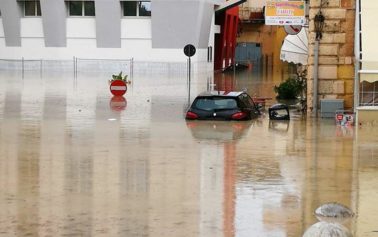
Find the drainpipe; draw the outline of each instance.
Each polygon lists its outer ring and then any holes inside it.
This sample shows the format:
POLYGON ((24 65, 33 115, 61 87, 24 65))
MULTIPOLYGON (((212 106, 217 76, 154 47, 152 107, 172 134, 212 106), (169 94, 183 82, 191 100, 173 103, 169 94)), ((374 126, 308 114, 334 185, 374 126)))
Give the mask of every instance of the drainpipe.
POLYGON ((354 112, 356 113, 357 108, 359 105, 359 82, 360 77, 359 73, 360 67, 360 50, 361 52, 360 45, 360 0, 357 0, 356 2, 355 23, 355 43, 354 47, 355 61, 355 70, 354 91, 354 112))
POLYGON ((322 0, 320 2, 320 8, 318 12, 315 16, 314 19, 314 23, 316 35, 315 41, 314 52, 314 74, 313 89, 314 93, 313 98, 313 114, 316 118, 318 114, 318 107, 317 109, 318 101, 318 80, 319 52, 319 45, 320 41, 322 38, 322 32, 324 24, 325 18, 321 11, 323 4, 322 0))

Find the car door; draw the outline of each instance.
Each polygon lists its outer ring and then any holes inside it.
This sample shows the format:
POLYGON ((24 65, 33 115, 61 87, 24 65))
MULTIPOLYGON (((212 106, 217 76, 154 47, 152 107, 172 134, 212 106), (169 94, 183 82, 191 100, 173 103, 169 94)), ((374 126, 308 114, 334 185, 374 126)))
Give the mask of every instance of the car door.
POLYGON ((240 99, 243 108, 241 109, 244 111, 248 113, 251 119, 252 118, 256 118, 258 115, 259 114, 254 103, 252 99, 248 94, 244 93, 239 96, 239 101, 240 99))

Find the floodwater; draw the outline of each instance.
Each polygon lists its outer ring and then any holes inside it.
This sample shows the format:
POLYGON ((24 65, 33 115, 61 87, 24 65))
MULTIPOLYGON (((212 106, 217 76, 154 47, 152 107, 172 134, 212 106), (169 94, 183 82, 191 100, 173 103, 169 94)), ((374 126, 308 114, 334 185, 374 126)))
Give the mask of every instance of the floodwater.
MULTIPOLYGON (((191 81, 190 98, 186 77, 135 75, 124 98, 112 98, 107 83, 108 75, 95 73, 80 75, 75 79, 72 74, 51 73, 42 75, 26 73, 24 77, 14 72, 2 72, 0 76, 0 237, 23 236, 62 236, 193 237, 248 237, 299 237, 317 221, 313 211, 324 203, 337 202, 350 208, 356 215, 343 225, 355 236, 363 237, 378 236, 378 129, 373 127, 337 127, 333 120, 304 118, 294 113, 290 122, 271 121, 264 115, 255 121, 239 122, 206 122, 185 121, 184 112, 194 95, 209 88, 209 78, 200 76, 191 81)), ((258 75, 245 73, 236 80, 227 79, 227 74, 215 79, 217 89, 247 89, 252 95, 273 97, 272 88, 276 81, 262 79, 258 75)))

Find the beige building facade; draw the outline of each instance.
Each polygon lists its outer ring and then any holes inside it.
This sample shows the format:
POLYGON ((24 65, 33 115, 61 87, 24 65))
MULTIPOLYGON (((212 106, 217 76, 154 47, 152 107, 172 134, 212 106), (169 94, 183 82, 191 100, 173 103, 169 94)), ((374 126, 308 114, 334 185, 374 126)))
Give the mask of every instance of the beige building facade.
POLYGON ((354 105, 354 90, 355 68, 355 54, 354 50, 355 26, 355 0, 312 0, 308 2, 310 6, 309 15, 309 47, 308 70, 308 86, 307 95, 308 111, 312 112, 314 105, 313 101, 314 97, 314 48, 316 35, 315 30, 314 17, 320 10, 325 18, 322 34, 322 38, 319 43, 318 78, 318 104, 317 108, 320 108, 319 101, 322 99, 343 99, 345 109, 352 109, 354 105))
POLYGON ((376 44, 378 37, 374 29, 378 28, 378 2, 367 0, 311 0, 309 3, 310 8, 309 13, 309 43, 307 100, 308 112, 315 114, 313 110, 316 103, 319 112, 321 99, 344 99, 344 110, 353 110, 356 114, 356 120, 359 125, 366 124, 372 124, 374 125, 378 123, 378 54, 376 44), (322 37, 319 42, 318 61, 318 66, 316 67, 314 49, 316 40, 314 18, 320 11, 325 18, 324 25, 322 32, 322 37), (316 89, 314 85, 315 72, 316 68, 318 69, 318 85, 316 89), (314 97, 317 88, 317 103, 314 102, 314 97))

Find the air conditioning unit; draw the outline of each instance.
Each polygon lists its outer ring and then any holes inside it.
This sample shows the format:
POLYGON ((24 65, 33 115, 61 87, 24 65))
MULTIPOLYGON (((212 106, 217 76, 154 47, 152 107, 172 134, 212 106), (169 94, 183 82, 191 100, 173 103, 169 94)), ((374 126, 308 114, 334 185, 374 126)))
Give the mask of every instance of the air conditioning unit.
POLYGON ((321 99, 320 102, 320 113, 322 118, 334 118, 335 116, 336 111, 340 110, 344 110, 344 100, 342 99, 321 99))

